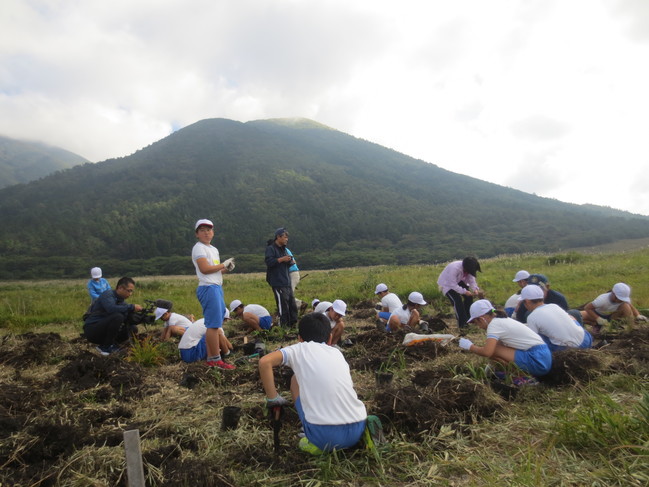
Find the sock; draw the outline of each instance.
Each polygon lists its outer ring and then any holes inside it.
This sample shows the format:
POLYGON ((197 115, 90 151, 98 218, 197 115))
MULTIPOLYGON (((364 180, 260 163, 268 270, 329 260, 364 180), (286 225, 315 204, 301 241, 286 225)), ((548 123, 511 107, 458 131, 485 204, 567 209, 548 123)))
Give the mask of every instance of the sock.
POLYGON ((220 361, 221 359, 221 355, 217 355, 215 356, 207 357, 207 361, 209 362, 212 361, 220 361))

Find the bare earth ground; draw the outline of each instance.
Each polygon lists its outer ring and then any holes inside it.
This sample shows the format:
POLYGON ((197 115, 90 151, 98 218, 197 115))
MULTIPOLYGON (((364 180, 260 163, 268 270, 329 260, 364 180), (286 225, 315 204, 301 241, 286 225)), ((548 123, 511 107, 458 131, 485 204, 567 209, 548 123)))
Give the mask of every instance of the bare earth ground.
MULTIPOLYGON (((265 413, 256 360, 241 361, 235 371, 210 371, 202 363, 184 364, 172 353, 162 365, 147 368, 131 361, 124 355, 101 356, 82 338, 66 340, 53 333, 2 336, 0 350, 0 485, 127 485, 124 469, 123 431, 137 428, 142 436, 144 464, 149 485, 244 485, 246 469, 264 470, 269 478, 284 479, 287 485, 313 471, 313 459, 296 449, 299 421, 293 409, 287 407, 283 418, 280 453, 274 452, 271 425, 265 413), (229 405, 241 406, 243 412, 236 432, 220 432, 222 408, 229 405)), ((448 425, 460 431, 493 414, 516 397, 517 389, 504 383, 475 380, 459 374, 468 358, 453 342, 446 348, 433 343, 408 348, 401 345, 403 334, 388 335, 376 329, 371 308, 354 309, 348 316, 348 335, 354 343, 343 351, 351 367, 357 392, 371 413, 381 417, 389 440, 402 437, 415 442, 419 436, 448 425), (382 365, 395 371, 395 379, 389 385, 377 385, 374 374, 382 365)), ((649 332, 647 328, 609 338, 610 344, 600 350, 568 351, 556 355, 552 376, 538 387, 551 387, 586 382, 598 374, 624 369, 628 373, 649 373, 649 332)), ((268 351, 293 342, 296 336, 270 336, 264 338, 268 351)), ((276 369, 276 381, 286 397, 291 370, 276 369)), ((436 332, 451 333, 442 317, 427 317, 436 332)), ((233 332, 231 339, 236 346, 235 359, 242 356, 242 333, 233 332)), ((147 335, 158 335, 159 328, 147 335)))

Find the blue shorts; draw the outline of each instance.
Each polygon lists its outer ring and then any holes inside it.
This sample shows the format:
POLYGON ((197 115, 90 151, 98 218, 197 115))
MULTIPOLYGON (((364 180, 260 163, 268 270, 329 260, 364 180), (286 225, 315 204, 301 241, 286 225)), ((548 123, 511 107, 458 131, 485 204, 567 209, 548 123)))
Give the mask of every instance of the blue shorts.
POLYGON ((390 320, 389 319, 392 313, 383 311, 379 311, 381 312, 378 312, 378 317, 386 320, 390 320))
POLYGON ((225 311, 225 305, 222 287, 218 285, 211 285, 207 286, 198 286, 196 293, 198 299, 202 307, 204 320, 206 328, 221 328, 225 311))
POLYGON ((520 369, 535 376, 542 376, 548 374, 552 365, 552 354, 549 348, 546 344, 534 346, 527 350, 516 350, 514 362, 520 369))
POLYGON ((359 442, 367 424, 365 419, 355 423, 336 425, 317 425, 306 422, 299 395, 295 403, 295 405, 298 415, 302 423, 306 437, 313 444, 324 451, 331 451, 334 449, 341 449, 353 447, 359 442))
POLYGON ((584 330, 584 337, 580 345, 576 347, 572 347, 564 346, 553 344, 547 336, 540 335, 547 345, 552 353, 565 350, 569 348, 587 349, 592 347, 592 335, 586 330, 584 330))
POLYGON ((272 326, 272 318, 269 314, 269 316, 260 317, 259 320, 259 325, 262 329, 267 330, 269 330, 272 326))
POLYGON ((184 362, 190 363, 207 359, 207 351, 206 347, 205 336, 203 336, 199 342, 194 347, 187 349, 181 349, 179 350, 181 358, 184 362))
POLYGON ((513 314, 515 310, 515 308, 513 307, 508 307, 504 309, 508 317, 511 317, 513 314))

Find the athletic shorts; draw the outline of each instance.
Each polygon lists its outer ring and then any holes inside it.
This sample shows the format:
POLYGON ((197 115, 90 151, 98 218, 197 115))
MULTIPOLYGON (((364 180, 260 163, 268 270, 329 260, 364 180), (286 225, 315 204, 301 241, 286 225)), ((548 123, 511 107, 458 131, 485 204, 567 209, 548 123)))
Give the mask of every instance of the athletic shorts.
POLYGON ((381 311, 379 312, 378 313, 378 317, 387 320, 389 320, 391 313, 389 312, 381 311))
POLYGON ((272 326, 272 318, 269 314, 269 316, 264 316, 259 318, 259 325, 262 329, 267 330, 269 330, 272 326))
POLYGON ((294 405, 304 428, 304 432, 308 440, 319 448, 324 451, 331 451, 334 449, 341 449, 353 447, 359 442, 367 424, 365 419, 361 421, 354 423, 338 425, 318 425, 312 424, 306 421, 304 413, 299 395, 294 405))
POLYGON ((187 349, 179 349, 180 355, 182 360, 187 363, 190 363, 198 361, 205 360, 207 356, 207 353, 205 337, 204 335, 199 342, 194 347, 187 349))
POLYGON ((222 287, 218 285, 211 285, 207 286, 198 286, 196 293, 198 299, 202 307, 204 320, 206 328, 221 328, 225 311, 225 305, 222 287))
POLYGON ((520 369, 535 376, 541 376, 546 375, 550 371, 552 364, 552 354, 549 348, 546 344, 541 345, 537 345, 527 350, 516 350, 514 362, 520 369))

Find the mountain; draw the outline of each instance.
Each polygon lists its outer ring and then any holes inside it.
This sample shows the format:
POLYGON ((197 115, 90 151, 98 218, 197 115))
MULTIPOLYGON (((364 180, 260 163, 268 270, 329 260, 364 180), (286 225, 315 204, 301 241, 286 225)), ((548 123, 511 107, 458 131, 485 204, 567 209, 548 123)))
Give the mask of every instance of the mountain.
POLYGON ((649 218, 607 208, 567 204, 463 176, 305 119, 264 120, 242 123, 224 119, 201 120, 127 157, 77 166, 24 185, 0 190, 0 277, 85 276, 91 266, 111 267, 110 274, 165 274, 194 272, 188 256, 195 241, 193 223, 200 218, 211 218, 215 224, 215 243, 224 257, 235 256, 241 271, 263 271, 263 251, 275 228, 285 225, 290 233, 290 245, 303 269, 391 263, 401 264, 443 261, 471 254, 481 257, 532 251, 552 251, 649 236, 649 218))
POLYGON ((69 168, 89 161, 78 155, 60 148, 47 145, 37 142, 22 141, 0 136, 0 188, 16 184, 29 182, 40 178, 59 170, 69 168))

